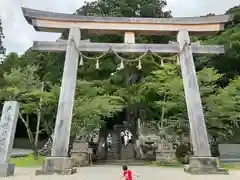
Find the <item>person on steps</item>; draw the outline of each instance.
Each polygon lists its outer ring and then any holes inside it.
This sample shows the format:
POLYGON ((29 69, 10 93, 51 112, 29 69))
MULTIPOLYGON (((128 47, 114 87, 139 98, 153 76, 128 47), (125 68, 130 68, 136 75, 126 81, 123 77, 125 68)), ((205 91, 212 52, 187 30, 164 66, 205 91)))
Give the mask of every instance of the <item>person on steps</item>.
POLYGON ((129 130, 128 132, 128 143, 133 143, 132 140, 132 134, 129 130))
POLYGON ((128 136, 125 131, 124 138, 124 143, 125 149, 127 147, 128 143, 128 136))
POLYGON ((121 130, 120 135, 121 140, 121 144, 124 144, 124 136, 125 134, 123 130, 121 130))
POLYGON ((112 137, 110 133, 109 133, 107 137, 107 138, 108 151, 110 151, 112 144, 112 137))

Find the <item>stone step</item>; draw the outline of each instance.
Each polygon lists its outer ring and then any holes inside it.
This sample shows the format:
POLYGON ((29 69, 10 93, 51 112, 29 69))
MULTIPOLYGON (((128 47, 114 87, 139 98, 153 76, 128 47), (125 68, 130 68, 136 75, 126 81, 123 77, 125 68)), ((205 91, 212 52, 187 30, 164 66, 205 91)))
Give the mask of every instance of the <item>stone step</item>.
POLYGON ((116 155, 118 153, 116 152, 109 152, 106 154, 111 155, 116 155))
POLYGON ((109 154, 111 155, 107 155, 107 157, 117 157, 117 154, 109 154))
POLYGON ((116 157, 109 157, 108 156, 107 161, 115 161, 119 159, 116 157))
POLYGON ((112 147, 117 147, 117 144, 112 144, 111 147, 114 148, 112 147))
POLYGON ((117 154, 110 154, 106 157, 117 157, 117 154))
POLYGON ((110 153, 112 154, 108 154, 108 156, 116 156, 118 154, 116 153, 110 153))
POLYGON ((112 165, 121 166, 125 164, 129 166, 142 166, 151 164, 151 162, 149 162, 141 160, 101 160, 95 163, 98 165, 112 165))
POLYGON ((107 161, 115 161, 119 159, 116 157, 107 157, 107 161))
POLYGON ((121 149, 120 155, 121 159, 125 159, 123 160, 127 159, 131 159, 134 158, 134 146, 131 144, 130 144, 126 147, 122 146, 121 149))

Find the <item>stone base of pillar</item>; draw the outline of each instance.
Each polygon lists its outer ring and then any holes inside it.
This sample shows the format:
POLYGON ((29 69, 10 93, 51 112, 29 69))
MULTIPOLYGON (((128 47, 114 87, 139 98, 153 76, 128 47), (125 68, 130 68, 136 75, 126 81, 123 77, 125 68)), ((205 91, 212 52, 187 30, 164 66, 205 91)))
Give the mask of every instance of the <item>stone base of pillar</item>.
POLYGON ((55 174, 66 175, 71 175, 77 172, 77 170, 78 169, 74 168, 74 160, 72 158, 68 157, 48 157, 44 162, 42 168, 42 170, 37 170, 35 174, 38 175, 51 175, 57 173, 55 174))
POLYGON ((184 169, 185 172, 193 174, 229 174, 228 170, 223 168, 220 168, 219 163, 219 162, 218 158, 214 157, 191 157, 189 161, 189 165, 186 165, 184 169))
POLYGON ((0 164, 0 177, 14 176, 12 175, 14 175, 15 165, 14 164, 6 163, 4 164, 0 164))

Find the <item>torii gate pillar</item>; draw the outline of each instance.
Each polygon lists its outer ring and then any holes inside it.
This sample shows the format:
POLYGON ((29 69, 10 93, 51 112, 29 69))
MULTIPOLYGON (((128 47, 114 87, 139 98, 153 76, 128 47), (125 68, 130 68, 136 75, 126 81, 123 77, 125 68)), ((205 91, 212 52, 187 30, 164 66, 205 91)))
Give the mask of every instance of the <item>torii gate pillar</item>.
POLYGON ((74 103, 75 89, 76 84, 79 55, 74 43, 79 44, 81 36, 79 28, 71 28, 69 32, 69 36, 65 58, 65 61, 62 82, 58 106, 58 108, 55 126, 53 141, 51 157, 48 157, 45 161, 43 165, 43 170, 36 170, 36 175, 43 174, 51 174, 56 173, 63 174, 72 174, 76 172, 76 168, 74 168, 74 160, 68 156, 69 144, 70 133, 71 129, 72 115, 73 107, 74 103))
POLYGON ((189 34, 187 30, 180 30, 177 36, 177 40, 179 44, 180 48, 180 61, 183 81, 184 87, 185 98, 187 107, 190 129, 190 133, 192 146, 193 146, 194 156, 190 158, 189 164, 184 168, 185 172, 196 174, 206 174, 206 173, 210 174, 221 173, 228 174, 228 171, 224 169, 219 167, 218 159, 216 157, 212 157, 211 154, 207 131, 205 123, 203 111, 199 89, 197 79, 195 67, 193 59, 192 50, 190 42, 189 34))

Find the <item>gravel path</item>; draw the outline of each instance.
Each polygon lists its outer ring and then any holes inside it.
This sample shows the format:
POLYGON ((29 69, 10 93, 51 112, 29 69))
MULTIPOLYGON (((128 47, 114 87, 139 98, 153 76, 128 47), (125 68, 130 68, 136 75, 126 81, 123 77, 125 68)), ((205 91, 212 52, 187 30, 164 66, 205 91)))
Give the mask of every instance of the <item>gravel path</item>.
MULTIPOLYGON (((73 175, 69 176, 56 175, 40 176, 35 176, 35 172, 36 168, 17 168, 15 171, 15 176, 11 177, 4 178, 0 178, 0 180, 119 180, 120 175, 121 171, 121 166, 94 166, 96 167, 91 167, 79 168, 77 173, 73 175)), ((139 180, 239 180, 240 176, 240 171, 231 171, 229 175, 191 175, 183 172, 183 168, 170 168, 148 167, 129 167, 140 176, 139 180)))

